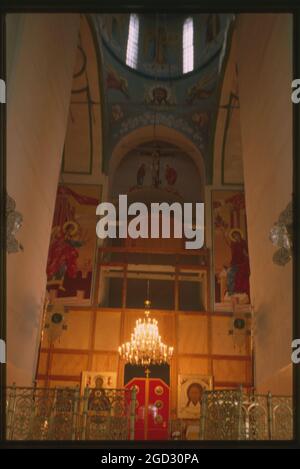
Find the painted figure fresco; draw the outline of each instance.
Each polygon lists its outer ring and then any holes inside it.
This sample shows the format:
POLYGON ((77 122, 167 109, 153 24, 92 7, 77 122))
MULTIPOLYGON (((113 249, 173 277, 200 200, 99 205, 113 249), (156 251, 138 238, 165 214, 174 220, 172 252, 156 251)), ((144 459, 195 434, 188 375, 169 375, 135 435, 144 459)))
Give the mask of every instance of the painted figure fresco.
POLYGON ((197 111, 192 114, 192 120, 199 128, 200 129, 207 126, 209 122, 209 116, 207 112, 201 112, 197 111))
POLYGON ((199 175, 197 167, 191 158, 187 158, 185 154, 179 148, 169 144, 155 141, 151 143, 144 144, 128 153, 119 166, 116 173, 112 191, 112 195, 113 199, 117 197, 119 193, 139 191, 143 187, 150 191, 158 189, 163 197, 162 190, 167 198, 174 196, 176 200, 183 202, 186 201, 199 201, 199 195, 202 197, 201 188, 199 191, 199 175), (189 184, 185 184, 188 179, 189 184), (184 178, 181 177, 184 173, 184 178))
POLYGON ((137 184, 138 186, 142 186, 143 185, 146 172, 146 167, 145 163, 142 163, 137 172, 137 184))
POLYGON ((154 151, 153 153, 152 166, 152 183, 153 187, 157 188, 161 184, 160 175, 160 154, 158 151, 154 151))
POLYGON ((250 290, 249 285, 250 269, 247 239, 247 233, 245 203, 244 193, 241 191, 225 191, 213 191, 212 196, 213 220, 214 263, 215 281, 215 299, 216 303, 221 303, 232 302, 233 297, 241 304, 250 304, 250 290))
POLYGON ((145 41, 146 47, 145 45, 146 56, 149 61, 160 65, 166 63, 166 53, 167 37, 166 30, 160 26, 157 30, 153 29, 148 30, 145 36, 145 41))
POLYGON ((129 98, 128 84, 127 80, 119 75, 116 71, 116 70, 111 67, 107 70, 106 79, 106 85, 107 89, 111 89, 114 90, 119 91, 127 98, 129 98))
POLYGON ((200 100, 209 98, 214 92, 215 86, 216 72, 212 72, 203 77, 202 77, 193 85, 187 90, 187 104, 193 104, 200 100))
MULTIPOLYGON (((232 295, 236 293, 246 293, 249 297, 249 276, 250 274, 249 259, 247 243, 243 238, 242 230, 234 228, 228 233, 228 242, 230 243, 231 253, 231 259, 230 266, 227 273, 227 287, 228 295, 232 295)), ((227 237, 227 234, 223 234, 227 237)))
POLYGON ((187 415, 194 416, 195 414, 200 415, 201 401, 202 396, 203 392, 203 388, 199 383, 195 382, 192 382, 188 387, 186 393, 186 404, 184 410, 186 414, 187 415))
MULTIPOLYGON (((47 274, 48 278, 54 277, 57 279, 63 279, 66 273, 71 278, 75 278, 78 268, 77 263, 77 259, 79 256, 78 249, 84 245, 85 241, 80 235, 81 230, 78 224, 73 221, 66 221, 63 226, 62 229, 57 226, 52 229, 52 239, 49 250, 47 268, 47 274)), ((60 290, 64 289, 62 285, 59 286, 60 290)))
POLYGON ((96 388, 100 386, 100 388, 108 389, 112 389, 116 388, 117 372, 98 371, 94 372, 87 371, 83 371, 81 378, 81 393, 83 394, 85 388, 96 388))
POLYGON ((157 106, 168 106, 176 103, 176 99, 174 95, 173 91, 170 87, 163 85, 159 85, 151 86, 146 89, 145 97, 144 100, 146 104, 149 104, 157 106))
POLYGON ((168 104, 167 100, 168 94, 167 90, 163 87, 157 87, 152 89, 152 95, 151 104, 155 104, 159 105, 164 104, 168 104))
POLYGON ((47 262, 47 288, 53 299, 65 299, 67 302, 81 295, 83 301, 89 300, 91 291, 93 264, 96 244, 95 225, 96 221, 95 208, 99 202, 99 187, 95 186, 69 185, 60 185, 58 188, 47 262))
POLYGON ((177 177, 177 172, 175 168, 170 166, 171 165, 167 164, 165 170, 165 178, 168 185, 173 185, 176 183, 177 177))
POLYGON ((170 47, 176 47, 178 44, 178 35, 174 33, 168 32, 164 26, 160 25, 158 27, 154 26, 145 31, 143 43, 144 41, 143 53, 144 51, 144 60, 148 62, 153 63, 157 65, 165 65, 167 62, 167 52, 170 47))
POLYGON ((113 106, 112 104, 111 113, 112 121, 115 122, 117 122, 121 120, 124 116, 123 110, 121 106, 118 104, 114 104, 113 106))
POLYGON ((110 411, 111 406, 110 401, 106 394, 105 395, 104 386, 104 381, 103 377, 99 375, 95 379, 95 387, 91 390, 88 401, 88 409, 91 410, 99 412, 106 412, 110 411))
POLYGON ((200 417, 201 403, 202 397, 204 390, 208 389, 212 389, 212 376, 190 375, 179 375, 178 382, 178 418, 194 419, 198 419, 200 417))

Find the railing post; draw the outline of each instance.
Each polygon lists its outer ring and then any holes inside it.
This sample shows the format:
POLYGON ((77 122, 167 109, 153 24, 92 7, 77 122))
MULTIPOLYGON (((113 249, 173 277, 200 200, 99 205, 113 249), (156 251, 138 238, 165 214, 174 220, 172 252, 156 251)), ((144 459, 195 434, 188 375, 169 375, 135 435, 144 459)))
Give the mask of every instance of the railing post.
POLYGON ((200 440, 204 440, 205 438, 205 429, 207 406, 207 394, 204 390, 204 393, 202 399, 201 410, 200 419, 200 423, 199 436, 200 440))
POLYGON ((87 424, 88 408, 89 389, 87 386, 84 390, 83 401, 83 405, 82 424, 81 435, 81 439, 84 440, 86 439, 86 428, 87 424))
POLYGON ((239 390, 240 392, 238 406, 238 440, 241 440, 243 435, 242 434, 242 408, 243 392, 243 388, 241 384, 239 390))
MULTIPOLYGON (((50 413, 49 418, 47 415, 46 413, 45 418, 45 423, 47 420, 47 416, 49 419, 48 424, 47 430, 47 434, 46 438, 42 438, 47 440, 51 439, 55 439, 55 419, 56 415, 57 399, 57 395, 58 391, 55 387, 54 390, 53 401, 50 409, 50 413), (51 438, 51 434, 54 436, 51 438)), ((51 398, 51 392, 49 397, 46 398, 52 399, 51 398)), ((47 393, 49 394, 50 389, 47 393)))
MULTIPOLYGON (((55 437, 55 432, 52 439, 51 436, 51 432, 55 431, 55 420, 57 409, 57 388, 54 388, 53 402, 51 408, 50 416, 49 417, 48 434, 46 439, 48 440, 53 439, 54 441, 55 437), (50 439, 49 437, 50 435, 50 439)), ((50 395, 50 400, 51 398, 51 393, 50 395)))
POLYGON ((136 389, 134 385, 131 391, 130 411, 130 440, 134 440, 135 436, 135 426, 136 406, 136 389))
POLYGON ((272 396, 270 392, 268 392, 267 397, 267 405, 268 423, 268 436, 269 440, 272 440, 273 438, 273 425, 272 406, 272 396))
POLYGON ((76 435, 77 425, 79 420, 78 415, 79 410, 80 394, 79 386, 77 385, 74 392, 74 403, 72 415, 72 425, 71 440, 75 440, 76 439, 76 435))
POLYGON ((12 386, 10 389, 11 390, 9 394, 8 394, 7 415, 7 424, 6 431, 7 439, 10 440, 12 439, 13 431, 13 425, 15 409, 16 397, 16 385, 14 382, 12 386))

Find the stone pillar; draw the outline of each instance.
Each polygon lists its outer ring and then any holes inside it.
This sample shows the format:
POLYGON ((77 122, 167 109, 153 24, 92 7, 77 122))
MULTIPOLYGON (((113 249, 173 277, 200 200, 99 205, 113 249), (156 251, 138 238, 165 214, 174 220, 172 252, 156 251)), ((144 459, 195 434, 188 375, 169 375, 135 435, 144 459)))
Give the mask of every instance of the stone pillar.
POLYGON ((7 383, 11 384, 14 380, 19 385, 31 385, 35 375, 36 364, 40 333, 43 300, 45 292, 47 258, 55 200, 65 136, 79 26, 79 14, 29 14, 15 15, 7 15, 7 191, 16 202, 18 211, 23 214, 23 225, 17 236, 25 251, 7 255, 7 383))
POLYGON ((291 366, 292 314, 292 263, 290 262, 283 267, 273 264, 272 257, 275 249, 269 240, 269 230, 292 198, 292 111, 291 92, 292 70, 292 14, 241 14, 238 18, 237 31, 238 65, 241 113, 241 126, 243 157, 251 278, 251 297, 255 312, 255 342, 256 386, 259 392, 270 391, 274 394, 292 392, 291 366))

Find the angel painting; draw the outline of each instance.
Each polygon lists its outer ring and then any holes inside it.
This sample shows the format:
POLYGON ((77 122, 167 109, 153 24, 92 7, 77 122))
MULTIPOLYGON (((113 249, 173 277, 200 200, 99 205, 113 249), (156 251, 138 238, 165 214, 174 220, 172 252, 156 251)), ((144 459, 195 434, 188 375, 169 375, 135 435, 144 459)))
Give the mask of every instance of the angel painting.
POLYGON ((63 280, 66 274, 71 278, 75 278, 77 273, 77 260, 79 256, 78 249, 84 245, 87 241, 82 234, 79 224, 72 220, 71 220, 64 223, 63 227, 55 226, 52 230, 52 237, 49 249, 47 267, 47 274, 48 280, 52 280, 59 281, 60 284, 59 288, 63 290, 63 280))
POLYGON ((213 94, 215 90, 215 83, 217 75, 215 71, 201 78, 192 86, 187 90, 187 104, 193 104, 200 100, 209 98, 213 94))
POLYGON ((109 89, 121 92, 128 100, 129 97, 128 83, 127 81, 124 77, 120 76, 116 70, 111 67, 107 70, 106 79, 106 87, 109 91, 109 89))
POLYGON ((249 304, 250 298, 250 266, 247 239, 247 227, 245 197, 243 191, 226 190, 224 191, 213 191, 213 196, 212 200, 214 215, 213 219, 214 235, 214 258, 216 285, 215 295, 216 303, 231 302, 233 295, 242 304, 249 304))

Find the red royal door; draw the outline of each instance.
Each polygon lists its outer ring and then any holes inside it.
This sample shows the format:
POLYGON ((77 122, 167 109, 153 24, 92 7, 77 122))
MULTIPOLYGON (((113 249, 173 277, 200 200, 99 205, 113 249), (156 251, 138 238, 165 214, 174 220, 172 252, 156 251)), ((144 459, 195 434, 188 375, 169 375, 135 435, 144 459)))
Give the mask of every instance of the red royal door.
POLYGON ((132 389, 134 385, 136 389, 136 410, 135 433, 135 440, 164 440, 168 438, 169 404, 169 400, 170 390, 168 385, 162 380, 158 378, 134 378, 126 384, 125 388, 132 389))

